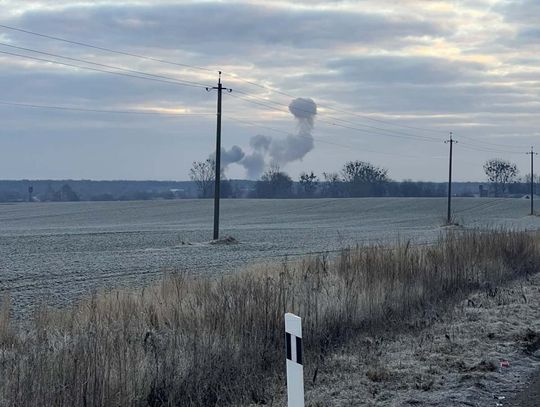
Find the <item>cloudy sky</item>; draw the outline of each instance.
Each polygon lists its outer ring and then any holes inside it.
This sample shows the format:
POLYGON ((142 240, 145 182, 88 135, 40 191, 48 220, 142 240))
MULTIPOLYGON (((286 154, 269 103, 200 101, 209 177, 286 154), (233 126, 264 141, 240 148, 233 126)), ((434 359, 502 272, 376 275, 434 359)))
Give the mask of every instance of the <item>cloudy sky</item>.
MULTIPOLYGON (((495 156, 514 161, 524 173, 528 168, 527 149, 535 143, 540 150, 540 3, 536 0, 478 0, 456 1, 421 0, 169 1, 64 1, 0 0, 0 109, 2 128, 0 135, 0 179, 187 179, 192 161, 206 159, 214 150, 216 92, 207 92, 204 87, 216 85, 218 69, 223 71, 223 83, 234 91, 223 96, 223 146, 228 149, 236 144, 248 156, 254 153, 254 138, 263 135, 281 149, 299 133, 312 132, 302 139, 314 145, 300 160, 281 162, 282 168, 296 178, 302 170, 337 172, 347 160, 360 159, 387 168, 392 179, 446 180, 449 131, 459 142, 455 147, 455 179, 460 180, 483 180, 482 162, 495 156), (318 105, 313 130, 303 128, 287 108, 295 97, 310 98, 318 105), (56 37, 125 53, 117 53, 49 38, 56 37)), ((246 178, 245 166, 233 164, 227 167, 227 177, 246 178)))

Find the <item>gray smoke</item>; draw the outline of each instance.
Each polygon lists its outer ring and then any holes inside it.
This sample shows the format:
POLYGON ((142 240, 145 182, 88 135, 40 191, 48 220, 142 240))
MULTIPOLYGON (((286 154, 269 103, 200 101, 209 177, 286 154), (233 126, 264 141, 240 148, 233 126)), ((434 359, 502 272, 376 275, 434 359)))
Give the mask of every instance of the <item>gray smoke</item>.
POLYGON ((240 161, 244 158, 245 154, 241 148, 237 145, 233 145, 228 151, 224 148, 221 149, 221 163, 223 168, 226 168, 230 164, 235 163, 240 161))
POLYGON ((248 179, 258 179, 263 172, 265 168, 265 160, 264 155, 258 152, 253 153, 245 156, 243 160, 239 163, 246 169, 248 179))
MULTIPOLYGON (((228 150, 222 147, 221 150, 221 167, 223 171, 226 170, 229 165, 233 163, 237 163, 244 159, 245 154, 241 148, 236 145, 234 145, 228 150)), ((215 150, 210 156, 210 158, 215 159, 215 150)))
POLYGON ((265 136, 260 134, 255 136, 250 139, 250 144, 251 148, 255 151, 262 151, 264 152, 268 150, 272 141, 271 137, 265 136))
POLYGON ((299 120, 299 124, 301 128, 310 133, 312 131, 314 124, 314 118, 317 113, 317 107, 315 103, 312 99, 308 98, 297 98, 292 101, 289 105, 289 111, 299 120))
POLYGON ((295 135, 289 135, 284 138, 276 139, 263 135, 257 135, 251 138, 250 142, 250 146, 253 151, 251 154, 247 154, 238 162, 246 169, 248 177, 252 179, 260 176, 268 164, 276 164, 280 166, 284 166, 288 163, 301 159, 314 148, 314 140, 312 136, 312 132, 314 125, 314 119, 317 112, 317 107, 314 101, 308 98, 296 98, 289 105, 289 110, 297 120, 298 124, 298 133, 295 135))

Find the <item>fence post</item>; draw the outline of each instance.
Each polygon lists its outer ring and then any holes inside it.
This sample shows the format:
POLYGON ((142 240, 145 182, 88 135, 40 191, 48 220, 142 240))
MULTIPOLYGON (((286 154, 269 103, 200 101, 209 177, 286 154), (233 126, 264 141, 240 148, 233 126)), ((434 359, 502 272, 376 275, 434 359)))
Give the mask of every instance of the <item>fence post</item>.
POLYGON ((291 313, 285 313, 285 320, 286 352, 287 357, 286 362, 288 407, 304 407, 304 390, 303 367, 302 340, 302 335, 301 318, 291 313))

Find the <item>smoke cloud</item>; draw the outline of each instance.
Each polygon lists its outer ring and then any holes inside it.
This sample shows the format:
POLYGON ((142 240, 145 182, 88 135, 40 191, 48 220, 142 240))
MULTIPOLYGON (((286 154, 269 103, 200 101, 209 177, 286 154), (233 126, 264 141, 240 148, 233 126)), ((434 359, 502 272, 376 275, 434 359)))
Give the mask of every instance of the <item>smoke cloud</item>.
POLYGON ((272 141, 271 137, 266 136, 262 135, 256 135, 250 139, 250 145, 253 150, 258 152, 263 151, 267 151, 272 141))
POLYGON ((272 164, 276 164, 280 166, 284 166, 289 163, 301 159, 314 148, 314 140, 312 134, 314 126, 314 119, 317 113, 317 107, 314 101, 308 98, 296 98, 289 105, 289 110, 293 115, 297 121, 298 127, 298 131, 296 135, 289 135, 285 138, 275 139, 269 136, 261 135, 257 135, 251 138, 250 145, 252 152, 246 155, 241 149, 236 153, 235 157, 240 157, 240 151, 243 155, 239 160, 230 162, 237 162, 243 166, 246 170, 248 178, 258 178, 262 173, 267 165, 272 164))
POLYGON ((224 148, 221 149, 221 164, 224 169, 230 164, 238 162, 244 158, 245 154, 241 148, 237 145, 233 145, 228 151, 224 148))
MULTIPOLYGON (((228 150, 222 147, 221 150, 221 168, 224 172, 230 164, 237 163, 244 159, 245 155, 244 151, 237 145, 234 145, 228 150)), ((211 159, 216 159, 215 150, 210 156, 211 159)))
POLYGON ((260 177, 264 170, 266 165, 264 155, 257 152, 255 152, 249 155, 246 155, 240 164, 246 169, 248 179, 255 179, 260 177))

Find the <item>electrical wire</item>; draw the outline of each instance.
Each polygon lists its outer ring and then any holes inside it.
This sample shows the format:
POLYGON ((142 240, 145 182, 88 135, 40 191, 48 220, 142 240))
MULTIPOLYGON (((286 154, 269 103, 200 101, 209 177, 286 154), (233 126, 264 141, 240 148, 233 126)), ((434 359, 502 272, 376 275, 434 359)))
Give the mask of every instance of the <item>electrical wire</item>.
POLYGON ((189 86, 206 88, 208 85, 202 83, 191 81, 181 80, 171 77, 155 74, 145 72, 111 65, 99 63, 77 58, 68 57, 63 55, 46 52, 37 50, 8 44, 1 42, 0 41, 0 45, 3 46, 25 51, 36 53, 42 55, 50 56, 76 62, 80 62, 88 64, 130 73, 168 80, 177 82, 189 86))
MULTIPOLYGON (((67 111, 95 113, 130 114, 165 116, 177 117, 180 116, 214 116, 214 113, 168 113, 141 111, 100 109, 76 107, 69 106, 47 105, 4 101, 0 100, 0 105, 41 109, 49 109, 67 111)), ((289 136, 311 138, 316 141, 322 143, 341 147, 349 150, 355 146, 329 141, 314 137, 304 136, 288 132, 274 127, 258 124, 254 122, 228 116, 224 119, 254 127, 261 128, 289 136)), ((413 158, 417 158, 440 159, 437 157, 424 157, 413 155, 404 155, 368 149, 362 147, 362 151, 379 154, 413 158)))
POLYGON ((174 62, 166 60, 123 51, 99 46, 77 41, 70 40, 63 38, 49 35, 6 25, 0 23, 0 27, 7 29, 45 38, 63 42, 94 49, 122 55, 129 56, 152 61, 162 63, 184 67, 209 72, 214 72, 214 70, 194 65, 184 63, 174 62))
POLYGON ((502 150, 494 149, 487 147, 480 147, 470 144, 462 142, 460 143, 463 148, 468 149, 473 151, 486 152, 494 153, 507 154, 520 155, 524 153, 519 152, 515 152, 502 150))
MULTIPOLYGON (((25 58, 77 68, 125 76, 135 78, 195 87, 209 87, 206 85, 198 82, 182 80, 170 77, 89 61, 12 45, 0 42, 0 45, 13 48, 69 60, 117 70, 128 73, 115 72, 65 63, 3 51, 0 53, 25 58)), ((215 72, 211 69, 189 64, 176 62, 105 47, 36 32, 2 24, 0 24, 1 28, 85 47, 146 60, 189 68, 207 72, 215 72)), ((336 121, 342 123, 326 122, 334 126, 367 133, 392 137, 399 137, 398 134, 406 138, 428 141, 439 142, 439 140, 430 137, 410 134, 368 125, 355 123, 348 120, 332 117, 336 121), (355 126, 366 127, 389 134, 375 133, 355 126), (352 124, 350 126, 340 123, 352 124)), ((400 124, 375 118, 354 112, 319 104, 320 107, 337 112, 392 126, 434 133, 443 134, 442 131, 400 124)), ((291 98, 296 98, 295 96, 279 89, 244 79, 233 73, 223 72, 223 74, 242 82, 263 89, 291 98)), ((516 152, 506 151, 475 145, 473 139, 465 136, 460 136, 472 140, 466 148, 478 151, 483 151, 514 154, 521 154, 516 152)), ((237 92, 256 99, 264 100, 265 103, 258 103, 252 100, 244 99, 250 103, 269 108, 273 108, 266 103, 271 103, 280 106, 286 105, 266 99, 257 96, 241 90, 236 90, 237 92)), ((520 148, 507 145, 488 142, 486 144, 508 148, 520 148)), ((282 111, 284 110, 274 108, 274 110, 282 111)), ((319 122, 324 121, 319 118, 319 122)))
MULTIPOLYGON (((232 117, 226 117, 225 120, 228 120, 241 123, 253 127, 262 128, 289 136, 305 138, 314 140, 321 143, 337 146, 351 150, 355 146, 332 142, 311 136, 304 136, 300 134, 293 134, 289 132, 279 129, 268 126, 258 124, 254 122, 244 120, 232 117)), ((362 147, 362 151, 378 154, 418 159, 418 158, 431 159, 439 159, 439 157, 429 156, 425 156, 409 155, 386 152, 387 151, 380 151, 369 149, 362 147)))
POLYGON ((40 109, 49 109, 67 111, 98 113, 127 114, 144 115, 169 116, 214 116, 216 113, 168 113, 152 111, 128 110, 114 110, 78 107, 69 106, 47 105, 14 102, 2 101, 0 99, 0 104, 2 105, 18 107, 24 107, 40 109))
MULTIPOLYGON (((507 148, 516 149, 525 149, 529 148, 529 146, 519 145, 512 145, 504 144, 489 142, 483 142, 486 144, 492 145, 494 146, 507 148)), ((479 141, 470 137, 462 135, 459 137, 470 141, 468 142, 470 143, 482 145, 479 141)))
MULTIPOLYGON (((438 134, 446 134, 448 133, 441 130, 437 130, 424 128, 413 126, 399 124, 379 119, 376 119, 367 115, 364 115, 357 112, 348 111, 344 109, 337 109, 327 105, 322 104, 318 104, 318 106, 330 110, 332 110, 336 112, 354 116, 364 119, 383 124, 404 128, 421 131, 430 132, 438 134)), ((225 73, 223 74, 232 77, 242 82, 265 89, 278 94, 292 98, 298 98, 298 97, 275 88, 266 85, 262 85, 242 78, 235 74, 225 73)), ((243 93, 249 94, 245 92, 243 93)))
MULTIPOLYGON (((95 113, 127 114, 144 115, 169 116, 173 117, 184 116, 214 116, 214 113, 166 113, 142 111, 100 109, 53 105, 47 105, 4 101, 0 100, 0 105, 29 108, 44 109, 49 109, 67 111, 95 113)), ((318 138, 299 135, 295 135, 289 132, 273 127, 261 125, 254 122, 232 117, 227 117, 224 119, 254 127, 262 128, 289 136, 311 138, 321 143, 337 146, 350 150, 354 146, 329 141, 318 138)), ((438 158, 436 157, 424 157, 408 155, 396 154, 362 148, 363 151, 379 154, 389 155, 413 158, 438 158)))
MULTIPOLYGON (((418 135, 414 135, 409 133, 398 131, 386 129, 379 127, 364 124, 360 124, 344 119, 338 118, 334 116, 325 116, 335 121, 346 123, 352 125, 360 126, 397 135, 402 135, 410 137, 419 138, 429 140, 433 140, 440 143, 440 139, 437 138, 418 135)), ((236 90, 236 92, 255 98, 259 100, 277 105, 281 107, 288 107, 288 105, 283 104, 252 95, 242 91, 236 90)), ((296 109, 310 114, 310 111, 296 107, 296 109)), ((262 102, 261 105, 270 107, 270 106, 262 102)), ((285 110, 280 109, 281 112, 285 110)))
MULTIPOLYGON (((322 119, 318 119, 318 123, 319 122, 325 123, 333 126, 340 127, 369 134, 396 138, 400 138, 413 139, 421 141, 432 142, 440 143, 442 141, 434 138, 427 138, 422 136, 418 136, 410 134, 406 134, 383 133, 347 125, 333 121, 330 121, 322 119)), ((285 110, 272 106, 268 104, 256 101, 232 94, 227 94, 234 98, 240 99, 252 104, 258 105, 274 111, 283 112, 288 113, 285 110)))
MULTIPOLYGON (((127 56, 134 57, 146 60, 194 69, 207 72, 214 72, 214 70, 199 66, 146 56, 125 51, 95 45, 79 41, 75 41, 60 37, 49 35, 2 24, 0 24, 1 28, 63 42, 75 45, 127 56)), ((442 131, 419 127, 400 124, 375 118, 365 115, 343 109, 337 109, 330 106, 318 104, 320 107, 340 113, 350 115, 375 122, 392 126, 440 134, 447 134, 442 131)), ((26 50, 43 54, 106 67, 140 74, 152 76, 184 83, 187 85, 191 81, 183 81, 175 79, 133 70, 127 70, 123 68, 109 66, 102 64, 77 59, 29 49, 26 50)), ((296 96, 273 87, 257 83, 240 77, 233 73, 223 72, 223 74, 242 82, 263 89, 291 98, 296 98, 296 96)), ((387 132, 396 132, 388 129, 383 129, 371 126, 360 124, 363 127, 371 127, 377 130, 387 132)), ((488 144, 501 147, 514 148, 508 145, 499 144, 491 142, 485 142, 488 144)), ((358 126, 359 124, 350 122, 343 119, 335 119, 340 121, 358 126)), ((254 97, 256 96, 240 90, 235 91, 254 97)), ((20 49, 26 49, 3 43, 2 45, 20 49)), ((192 82, 192 84, 207 87, 203 84, 192 82)), ((421 136, 415 134, 414 138, 420 138, 421 136)), ((265 99, 266 101, 278 104, 277 102, 269 101, 265 99)), ((469 140, 474 140, 470 137, 469 140)), ((465 136, 460 137, 467 138, 465 136)))
POLYGON ((0 51, 0 54, 10 55, 33 60, 61 65, 80 69, 84 69, 97 72, 106 73, 127 77, 147 80, 164 83, 177 85, 184 86, 201 88, 202 86, 197 85, 193 85, 181 83, 177 81, 166 80, 147 76, 140 76, 121 72, 111 71, 106 70, 97 68, 87 67, 79 65, 73 64, 52 60, 21 54, 14 53, 6 51, 0 51))

